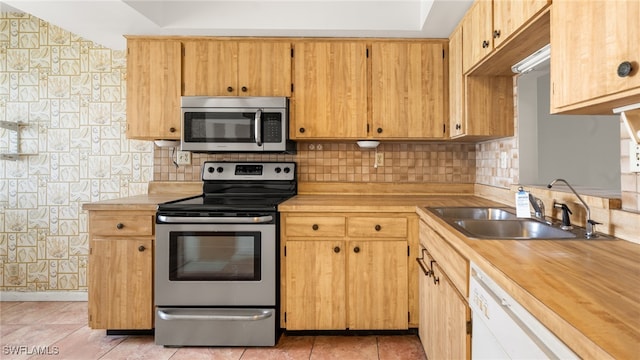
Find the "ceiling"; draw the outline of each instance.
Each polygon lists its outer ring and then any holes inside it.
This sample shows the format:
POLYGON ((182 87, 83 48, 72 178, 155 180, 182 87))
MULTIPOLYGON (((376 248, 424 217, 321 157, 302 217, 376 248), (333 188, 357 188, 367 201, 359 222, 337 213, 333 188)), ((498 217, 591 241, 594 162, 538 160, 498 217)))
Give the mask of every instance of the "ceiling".
POLYGON ((473 1, 469 0, 181 0, 7 0, 0 2, 0 11, 7 12, 15 11, 28 13, 80 36, 112 49, 126 49, 126 41, 123 35, 205 35, 218 36, 363 37, 447 38, 473 1))

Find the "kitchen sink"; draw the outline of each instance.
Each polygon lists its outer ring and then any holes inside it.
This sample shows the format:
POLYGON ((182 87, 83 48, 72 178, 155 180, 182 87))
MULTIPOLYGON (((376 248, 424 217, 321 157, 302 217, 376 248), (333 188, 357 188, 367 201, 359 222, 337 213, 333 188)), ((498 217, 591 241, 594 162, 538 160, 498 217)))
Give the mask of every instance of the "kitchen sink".
POLYGON ((464 219, 487 220, 502 220, 517 219, 516 215, 502 208, 480 207, 441 207, 437 208, 428 208, 441 217, 449 219, 464 219))
POLYGON ((454 223, 464 234, 471 238, 500 239, 562 239, 577 238, 576 234, 546 224, 539 221, 527 219, 507 220, 492 221, 490 220, 472 220, 467 219, 463 220, 455 220, 454 223))

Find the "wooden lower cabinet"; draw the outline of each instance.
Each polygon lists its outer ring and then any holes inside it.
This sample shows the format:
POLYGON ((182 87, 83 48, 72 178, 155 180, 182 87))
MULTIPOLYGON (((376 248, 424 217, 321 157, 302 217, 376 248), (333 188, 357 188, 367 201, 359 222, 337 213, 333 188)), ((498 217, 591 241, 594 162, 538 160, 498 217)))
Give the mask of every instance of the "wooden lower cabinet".
POLYGON ((471 313, 467 298, 468 280, 465 289, 458 288, 447 272, 453 273, 452 265, 463 257, 447 244, 442 245, 443 240, 439 234, 430 228, 424 222, 420 222, 420 241, 422 249, 422 260, 427 272, 421 271, 419 283, 420 315, 419 335, 428 359, 470 359, 471 339, 470 331, 471 313), (435 252, 431 250, 435 242, 438 246, 435 252))
POLYGON ((125 330, 134 329, 150 329, 154 328, 153 319, 153 270, 154 236, 153 216, 155 212, 93 211, 89 211, 89 223, 90 251, 88 269, 88 299, 89 327, 93 329, 125 330))
POLYGON ((328 330, 409 329, 409 293, 407 223, 407 216, 370 216, 342 214, 292 214, 282 213, 282 241, 283 251, 282 270, 282 326, 289 330, 328 330), (382 236, 391 227, 395 234, 382 236), (329 226, 333 231, 327 232, 329 226))

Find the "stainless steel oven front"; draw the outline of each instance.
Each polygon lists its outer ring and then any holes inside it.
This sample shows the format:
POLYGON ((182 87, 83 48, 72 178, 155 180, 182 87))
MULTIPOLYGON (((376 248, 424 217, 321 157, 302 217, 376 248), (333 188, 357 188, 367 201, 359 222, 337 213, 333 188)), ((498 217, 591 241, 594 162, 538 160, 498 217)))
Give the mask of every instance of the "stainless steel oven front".
POLYGON ((210 346, 215 345, 234 346, 275 346, 277 320, 276 275, 277 263, 277 217, 274 213, 242 216, 200 217, 172 215, 157 215, 156 227, 155 286, 156 319, 155 334, 156 343, 169 346, 210 346))

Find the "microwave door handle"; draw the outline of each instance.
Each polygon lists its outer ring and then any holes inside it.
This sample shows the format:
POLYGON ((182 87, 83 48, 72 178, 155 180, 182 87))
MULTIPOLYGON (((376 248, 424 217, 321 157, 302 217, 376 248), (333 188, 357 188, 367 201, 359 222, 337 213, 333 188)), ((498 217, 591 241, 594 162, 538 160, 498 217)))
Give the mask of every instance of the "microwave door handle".
POLYGON ((255 121, 254 127, 255 125, 255 133, 256 145, 260 147, 261 145, 262 147, 262 142, 261 131, 262 133, 261 124, 261 118, 262 112, 259 108, 258 110, 256 110, 254 121, 255 121))

